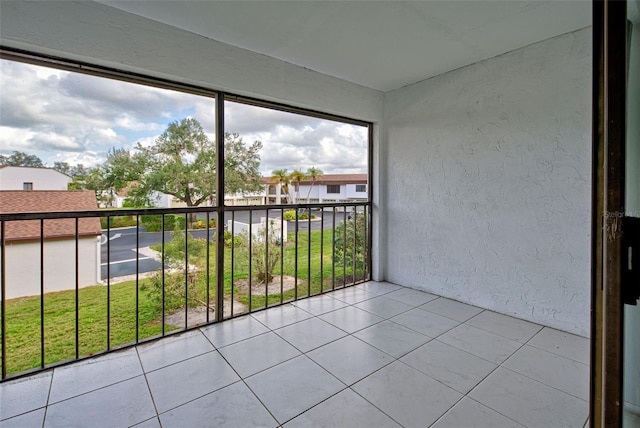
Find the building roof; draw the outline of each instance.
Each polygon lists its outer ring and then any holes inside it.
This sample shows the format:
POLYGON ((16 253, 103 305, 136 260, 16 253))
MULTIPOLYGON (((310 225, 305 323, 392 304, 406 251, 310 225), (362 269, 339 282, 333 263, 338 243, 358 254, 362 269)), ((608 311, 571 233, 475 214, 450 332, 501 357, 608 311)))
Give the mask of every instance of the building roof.
MULTIPOLYGON (((94 191, 39 191, 0 191, 0 213, 54 212, 79 211, 94 210, 98 208, 94 191)), ((7 221, 5 228, 5 238, 7 242, 14 241, 27 241, 40 240, 40 220, 25 220, 23 221, 7 221)), ((72 238, 76 237, 75 219, 50 219, 44 221, 44 240, 72 238)), ((78 236, 96 236, 101 235, 100 222, 98 218, 79 218, 78 223, 78 236)))
MULTIPOLYGON (((301 181, 300 184, 305 185, 317 184, 323 185, 327 185, 335 184, 333 185, 346 184, 367 184, 368 180, 367 174, 324 174, 315 180, 307 179, 301 181)), ((274 177, 263 177, 263 181, 268 184, 277 182, 274 177)))

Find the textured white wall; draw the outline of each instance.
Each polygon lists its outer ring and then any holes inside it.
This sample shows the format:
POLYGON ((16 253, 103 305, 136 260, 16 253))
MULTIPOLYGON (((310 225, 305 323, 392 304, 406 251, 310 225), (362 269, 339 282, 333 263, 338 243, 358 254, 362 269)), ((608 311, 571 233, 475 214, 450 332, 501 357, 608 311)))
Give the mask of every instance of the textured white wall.
POLYGON ((52 169, 43 168, 15 167, 8 167, 0 168, 0 190, 23 190, 23 183, 28 182, 34 183, 32 190, 67 190, 69 183, 73 180, 69 177, 52 169))
MULTIPOLYGON (((40 294, 40 242, 32 243, 10 243, 6 245, 6 297, 9 299, 40 294)), ((44 263, 45 293, 59 291, 75 289, 75 240, 60 240, 46 241, 44 247, 44 263)), ((98 276, 100 271, 99 244, 99 237, 79 238, 79 288, 98 284, 101 280, 98 276)))
POLYGON ((586 29, 549 40, 424 81, 387 94, 385 102, 385 118, 388 146, 383 149, 387 183, 385 191, 388 247, 386 270, 388 280, 586 336, 589 332, 590 286, 591 62, 591 30, 586 29))

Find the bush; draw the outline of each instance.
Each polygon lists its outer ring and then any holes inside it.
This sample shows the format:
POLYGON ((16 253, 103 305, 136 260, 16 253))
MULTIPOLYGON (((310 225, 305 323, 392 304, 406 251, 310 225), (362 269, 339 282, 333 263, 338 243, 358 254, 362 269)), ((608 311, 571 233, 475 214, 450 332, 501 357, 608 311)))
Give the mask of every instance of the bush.
MULTIPOLYGON (((298 220, 308 220, 309 218, 309 212, 303 211, 304 212, 299 212, 295 210, 289 210, 284 212, 284 220, 289 221, 295 221, 297 216, 298 220)), ((313 219, 317 217, 314 215, 311 215, 312 220, 313 219)))
MULTIPOLYGON (((178 272, 170 274, 165 274, 163 285, 161 267, 141 288, 155 305, 156 311, 161 312, 163 297, 165 304, 165 310, 171 311, 183 307, 185 300, 185 288, 187 292, 188 306, 207 305, 206 298, 206 241, 201 239, 195 239, 191 234, 187 233, 185 242, 185 233, 181 231, 172 231, 171 240, 165 243, 164 254, 164 263, 178 272), (185 275, 187 268, 185 261, 185 245, 188 247, 188 270, 187 283, 185 286, 185 275)), ((161 251, 160 245, 153 245, 152 250, 161 251)))
POLYGON ((353 267, 355 258, 355 267, 357 271, 366 272, 368 268, 368 249, 366 244, 366 240, 364 223, 367 221, 365 216, 361 213, 350 215, 350 218, 345 222, 340 222, 335 229, 335 261, 337 265, 345 264, 345 267, 353 267))
POLYGON ((241 246, 244 244, 244 240, 241 236, 237 236, 233 237, 230 231, 226 230, 225 229, 223 238, 224 240, 224 245, 228 247, 231 247, 233 241, 234 246, 236 247, 241 246))
MULTIPOLYGON (((162 215, 142 215, 140 221, 141 225, 145 226, 147 232, 157 232, 162 231, 162 215)), ((176 216, 171 214, 164 215, 164 231, 171 231, 175 230, 176 222, 176 216)))
MULTIPOLYGON (((195 229, 203 229, 207 228, 207 223, 205 219, 201 219, 192 224, 192 228, 195 229)), ((215 228, 216 224, 215 219, 210 219, 209 223, 209 227, 211 228, 215 228)))
POLYGON ((131 227, 136 225, 136 216, 113 216, 111 217, 100 217, 101 228, 106 230, 107 226, 107 220, 108 218, 110 228, 131 227))

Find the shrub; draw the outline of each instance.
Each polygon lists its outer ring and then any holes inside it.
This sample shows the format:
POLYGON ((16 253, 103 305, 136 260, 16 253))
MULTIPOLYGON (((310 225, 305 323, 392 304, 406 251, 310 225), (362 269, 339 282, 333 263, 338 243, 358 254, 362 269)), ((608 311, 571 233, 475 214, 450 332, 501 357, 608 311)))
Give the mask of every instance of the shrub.
POLYGON ((340 222, 335 229, 335 261, 337 265, 345 264, 345 267, 352 267, 355 259, 355 267, 357 271, 366 272, 368 267, 368 249, 366 244, 366 240, 364 223, 367 221, 365 216, 361 213, 352 214, 346 222, 340 222))
MULTIPOLYGON (((141 288, 155 305, 157 311, 160 312, 162 308, 163 295, 164 295, 165 309, 169 311, 182 307, 185 301, 185 290, 187 293, 186 297, 189 306, 208 305, 206 301, 206 241, 201 239, 195 239, 191 234, 180 231, 172 231, 171 240, 165 243, 164 252, 164 263, 178 272, 165 275, 163 284, 161 267, 150 279, 143 284, 141 288), (185 259, 185 245, 187 245, 188 257, 188 271, 185 259), (185 274, 187 274, 187 282, 185 286, 185 274)), ((153 245, 152 250, 161 251, 160 245, 153 245)))
MULTIPOLYGON (((256 272, 254 276, 260 283, 267 284, 273 280, 275 268, 281 258, 281 254, 280 237, 271 232, 267 235, 267 227, 261 226, 256 233, 251 236, 251 256, 253 268, 256 272)), ((269 220, 270 224, 268 230, 273 232, 274 220, 269 220)), ((249 239, 247 230, 243 239, 249 239)))

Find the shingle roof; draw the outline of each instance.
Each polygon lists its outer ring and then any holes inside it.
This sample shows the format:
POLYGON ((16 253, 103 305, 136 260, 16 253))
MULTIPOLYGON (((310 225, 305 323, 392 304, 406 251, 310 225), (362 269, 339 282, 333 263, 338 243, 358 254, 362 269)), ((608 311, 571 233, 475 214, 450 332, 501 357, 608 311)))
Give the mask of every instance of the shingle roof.
MULTIPOLYGON (((98 208, 94 191, 0 191, 0 213, 53 212, 94 210, 98 208)), ((5 241, 31 241, 40 239, 40 220, 27 220, 23 221, 7 221, 5 228, 5 241)), ((76 233, 75 219, 44 220, 44 239, 55 239, 74 238, 76 233)), ((98 218, 80 218, 78 222, 78 236, 96 236, 101 234, 100 222, 98 218)))

